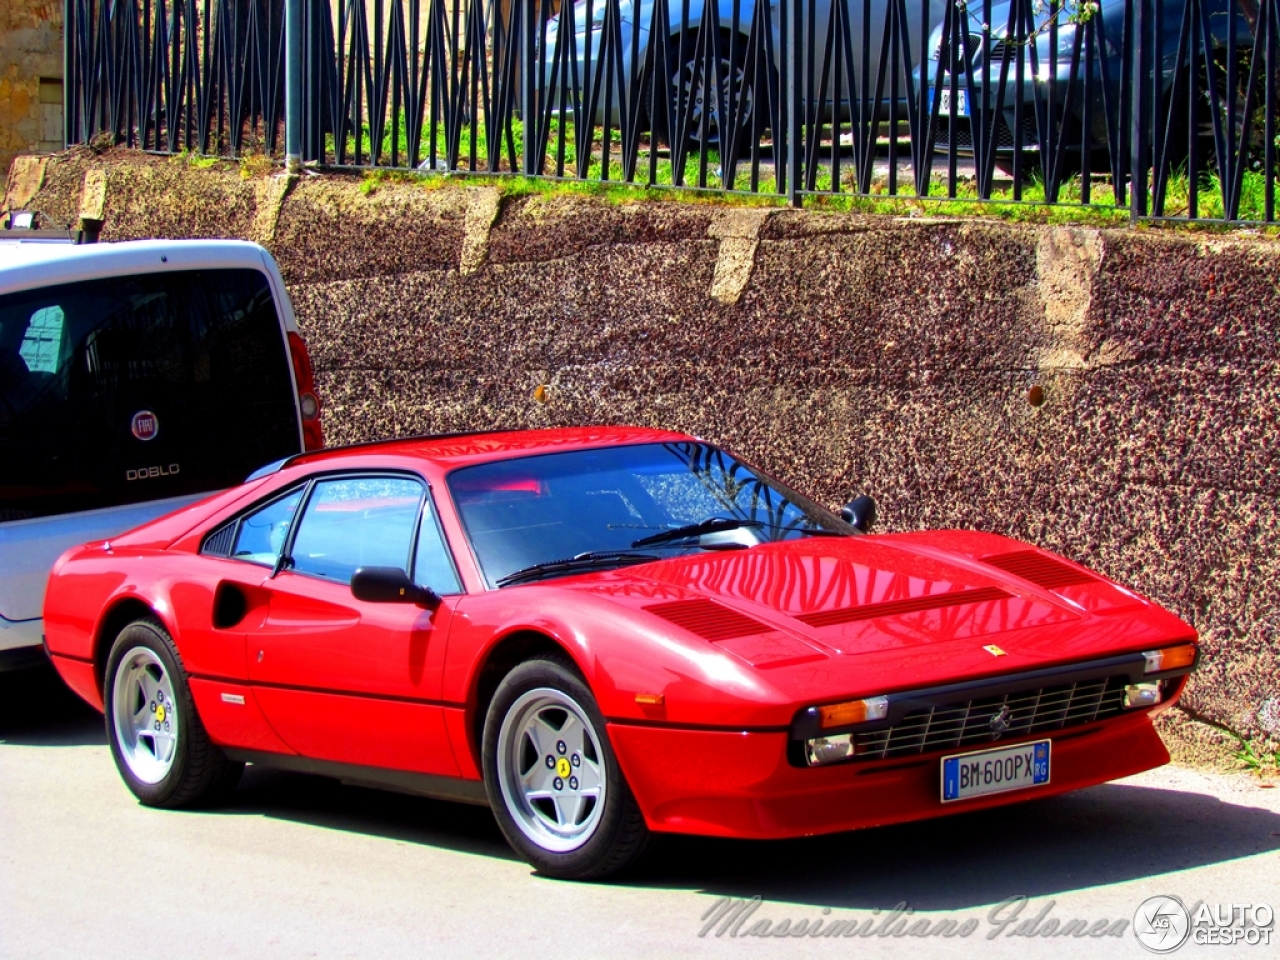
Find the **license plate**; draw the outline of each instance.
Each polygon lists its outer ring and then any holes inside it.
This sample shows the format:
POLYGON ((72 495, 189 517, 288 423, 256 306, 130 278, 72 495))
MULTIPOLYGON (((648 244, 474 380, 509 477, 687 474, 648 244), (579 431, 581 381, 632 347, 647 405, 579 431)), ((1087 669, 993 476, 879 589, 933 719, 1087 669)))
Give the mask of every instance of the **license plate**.
POLYGON ((942 802, 949 802, 1045 784, 1050 781, 1050 740, 1043 740, 947 757, 942 758, 942 802))
POLYGON ((961 89, 955 90, 955 96, 953 102, 952 91, 948 86, 934 91, 938 97, 940 115, 965 117, 969 115, 966 90, 961 89))

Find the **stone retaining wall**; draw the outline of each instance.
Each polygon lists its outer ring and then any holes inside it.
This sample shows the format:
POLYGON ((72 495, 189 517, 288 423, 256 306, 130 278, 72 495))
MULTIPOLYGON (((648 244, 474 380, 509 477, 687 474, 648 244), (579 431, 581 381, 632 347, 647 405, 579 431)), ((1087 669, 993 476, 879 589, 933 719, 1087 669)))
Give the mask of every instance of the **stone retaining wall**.
POLYGON ((62 117, 63 31, 62 4, 58 0, 5 0, 0 7, 0 185, 14 155, 58 148, 63 144, 62 117))
POLYGON ((369 184, 344 176, 245 179, 233 164, 200 170, 182 161, 82 152, 54 157, 42 171, 29 204, 71 218, 85 198, 105 205, 106 239, 149 236, 245 236, 265 243, 279 261, 316 364, 330 442, 438 431, 601 422, 662 425, 720 441, 835 505, 864 490, 877 496, 883 529, 949 526, 991 529, 1042 544, 1135 586, 1195 624, 1205 644, 1204 665, 1166 729, 1182 757, 1222 760, 1232 742, 1213 723, 1273 742, 1280 738, 1280 581, 1277 577, 1280 478, 1274 410, 1280 383, 1280 245, 1268 237, 1019 226, 969 220, 892 219, 668 202, 624 205, 569 195, 504 198, 495 190, 434 181, 369 184), (1043 405, 1028 403, 1031 387, 1042 388, 1043 405))

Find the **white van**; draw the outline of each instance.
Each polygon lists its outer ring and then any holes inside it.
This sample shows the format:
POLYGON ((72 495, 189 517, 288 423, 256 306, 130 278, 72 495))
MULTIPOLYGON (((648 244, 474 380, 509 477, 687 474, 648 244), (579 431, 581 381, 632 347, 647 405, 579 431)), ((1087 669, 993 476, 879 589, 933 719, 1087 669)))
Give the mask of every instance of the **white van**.
POLYGON ((36 240, 36 231, 0 230, 0 671, 36 664, 43 660, 41 615, 45 582, 52 564, 67 547, 116 534, 239 481, 266 462, 323 446, 319 408, 309 359, 275 262, 261 246, 241 241, 145 241, 82 244, 36 240))

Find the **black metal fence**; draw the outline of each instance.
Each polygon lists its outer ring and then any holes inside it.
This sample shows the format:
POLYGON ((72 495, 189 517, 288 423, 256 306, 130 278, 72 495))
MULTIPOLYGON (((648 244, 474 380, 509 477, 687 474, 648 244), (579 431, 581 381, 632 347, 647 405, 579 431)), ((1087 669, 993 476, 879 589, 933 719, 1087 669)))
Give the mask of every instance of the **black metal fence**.
MULTIPOLYGON (((1132 217, 1275 223, 1280 0, 626 0, 584 0, 559 10, 552 0, 302 0, 301 159, 324 166, 394 168, 569 178, 779 194, 796 203, 820 194, 870 203, 893 197, 1084 205, 1127 210, 1132 217)), ((284 151, 284 0, 66 0, 66 141, 73 144, 104 137, 148 150, 233 156, 284 151)))

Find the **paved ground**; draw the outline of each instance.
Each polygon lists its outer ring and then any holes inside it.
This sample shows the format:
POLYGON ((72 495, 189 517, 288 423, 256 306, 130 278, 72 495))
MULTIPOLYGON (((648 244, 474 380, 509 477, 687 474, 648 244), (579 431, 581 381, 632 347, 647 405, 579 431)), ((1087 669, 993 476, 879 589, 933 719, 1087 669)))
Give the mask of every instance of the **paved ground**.
MULTIPOLYGON (((742 956, 1011 957, 1148 956, 1126 926, 1147 896, 1172 893, 1188 903, 1280 902, 1280 789, 1261 789, 1255 780, 1170 768, 1063 797, 923 824, 803 841, 764 844, 667 838, 641 872, 618 884, 588 885, 544 880, 513 859, 486 810, 342 786, 322 778, 249 770, 232 806, 212 813, 167 813, 140 808, 121 785, 105 746, 100 719, 44 674, 0 675, 0 958, 282 957, 597 957, 742 956), (756 925, 843 920, 880 924, 900 900, 914 911, 909 923, 975 920, 969 937, 879 937, 785 939, 700 935, 703 916, 725 897, 762 900, 738 932, 756 925), (1044 920, 1127 921, 1119 936, 1090 941, 1012 935, 1023 920, 1044 912, 1044 920), (1017 924, 998 929, 991 921, 993 906, 1010 897, 1029 897, 1017 924)), ((1280 940, 1268 946, 1184 946, 1177 956, 1270 957, 1280 955, 1280 940)))
MULTIPOLYGON (((895 165, 897 169, 897 193, 903 199, 910 199, 914 194, 914 177, 909 142, 904 140, 900 145, 895 165)), ((770 193, 776 190, 776 164, 771 149, 762 153, 759 169, 759 192, 770 193)), ((847 194, 852 190, 851 175, 855 168, 854 156, 848 135, 843 140, 840 163, 842 191, 847 194)), ((887 147, 882 146, 873 162, 872 183, 886 183, 891 169, 887 147)), ((973 156, 956 156, 956 183, 974 180, 978 174, 973 156)), ((945 181, 949 174, 949 157, 945 152, 935 156, 931 169, 933 178, 945 181)), ((737 171, 739 190, 748 190, 750 163, 748 159, 740 161, 737 171)), ((1013 181, 998 169, 994 176, 993 185, 995 190, 1006 190, 1012 187, 1013 181)), ((829 174, 832 166, 829 143, 820 155, 819 164, 822 170, 829 174)), ((709 185, 713 188, 718 186, 722 171, 716 164, 711 164, 709 185)), ((637 179, 643 179, 647 168, 642 161, 637 173, 637 179)), ((697 186, 696 171, 688 180, 686 185, 697 186)), ((1094 180, 1098 179, 1098 171, 1094 171, 1094 180)))

